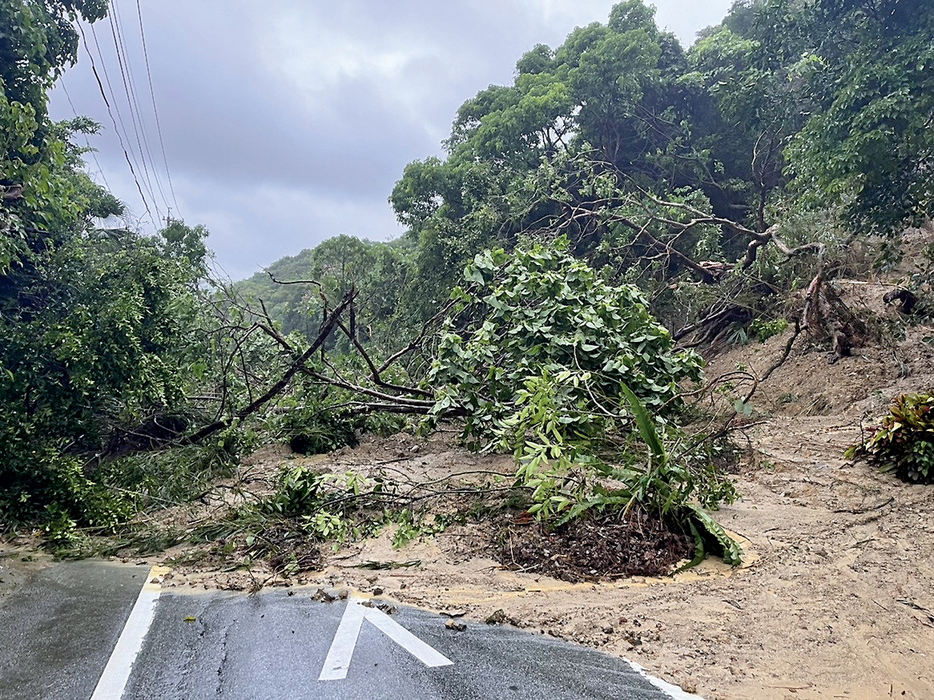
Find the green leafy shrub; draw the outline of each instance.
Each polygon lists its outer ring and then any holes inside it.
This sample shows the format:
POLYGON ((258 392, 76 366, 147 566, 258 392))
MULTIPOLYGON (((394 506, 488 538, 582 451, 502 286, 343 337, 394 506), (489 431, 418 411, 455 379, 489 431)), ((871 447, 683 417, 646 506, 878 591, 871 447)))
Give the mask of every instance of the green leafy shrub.
POLYGON ((679 406, 678 383, 685 379, 699 379, 702 360, 693 352, 674 352, 670 333, 649 314, 646 301, 637 288, 629 285, 615 286, 601 280, 593 268, 569 254, 567 239, 560 239, 551 246, 535 245, 517 250, 511 256, 501 249, 478 254, 464 272, 468 285, 452 293, 459 305, 446 320, 437 354, 425 383, 436 390, 435 418, 455 412, 466 417, 466 435, 481 441, 502 440, 512 433, 514 445, 521 443, 525 413, 553 415, 548 431, 574 440, 601 435, 626 412, 620 387, 625 382, 646 405, 657 411, 670 412, 679 406))
POLYGON ((661 516, 671 522, 675 529, 682 528, 690 532, 695 541, 695 558, 688 566, 696 565, 711 552, 720 555, 727 564, 738 565, 742 562, 742 549, 702 507, 717 508, 721 501, 732 502, 737 496, 731 484, 725 484, 716 472, 692 470, 686 460, 673 458, 669 453, 656 423, 638 398, 625 385, 621 388, 629 403, 640 438, 647 448, 646 458, 641 466, 621 468, 603 464, 598 471, 623 486, 609 487, 596 483, 589 494, 579 493, 575 503, 564 494, 550 495, 550 500, 566 510, 556 521, 560 525, 591 511, 603 512, 613 508, 629 511, 632 507, 639 507, 652 514, 661 516))
MULTIPOLYGON (((284 412, 275 419, 273 430, 289 445, 293 452, 304 455, 323 454, 348 446, 353 447, 358 444, 358 435, 369 428, 367 417, 350 413, 339 407, 353 400, 354 395, 345 389, 332 387, 324 388, 310 380, 302 379, 283 403, 284 412)), ((357 370, 352 364, 353 357, 340 356, 335 360, 345 372, 352 373, 357 370)), ((387 430, 392 421, 386 420, 383 425, 373 425, 387 430)))
POLYGON ((285 422, 286 433, 291 451, 305 455, 322 454, 347 446, 353 447, 359 444, 356 433, 360 420, 334 411, 322 411, 313 412, 294 410, 288 416, 285 422))
POLYGON ((669 332, 650 315, 640 291, 631 286, 613 286, 599 279, 592 268, 567 254, 565 240, 550 248, 538 245, 518 250, 512 258, 501 250, 479 254, 465 272, 469 286, 454 292, 461 305, 449 319, 427 381, 436 391, 435 417, 452 414, 465 417, 467 438, 513 452, 517 461, 517 483, 531 491, 529 512, 553 527, 587 515, 638 508, 668 521, 674 530, 691 534, 697 543, 698 561, 708 552, 719 552, 728 563, 739 563, 742 551, 702 509, 736 498, 734 490, 707 461, 698 469, 683 455, 671 459, 664 445, 664 435, 678 432, 664 419, 680 406, 679 382, 699 378, 701 361, 695 353, 675 352, 669 332), (636 435, 649 450, 639 450, 636 435))
POLYGON ((239 512, 236 516, 252 527, 249 522, 257 520, 253 525, 268 526, 267 518, 293 522, 292 526, 306 535, 321 540, 340 540, 374 530, 381 521, 384 500, 391 494, 382 476, 366 479, 351 472, 344 474, 321 473, 303 465, 284 468, 280 473, 276 490, 269 496, 239 512))
POLYGON ((405 417, 387 414, 356 415, 330 407, 322 402, 313 402, 292 408, 281 419, 281 434, 287 441, 293 452, 305 455, 324 454, 345 447, 356 447, 359 443, 358 436, 364 432, 384 437, 401 432, 406 426, 405 417))
POLYGON ((867 439, 850 447, 845 457, 866 456, 883 471, 893 473, 904 481, 920 483, 934 483, 934 409, 934 394, 905 394, 895 398, 889 412, 882 420, 881 425, 873 430, 867 439))
POLYGON ((751 322, 748 329, 750 335, 755 336, 761 343, 774 336, 779 335, 787 329, 788 325, 788 321, 783 318, 772 319, 774 320, 757 319, 751 322))
POLYGON ((325 497, 325 489, 329 474, 315 472, 302 465, 291 469, 285 469, 280 473, 278 486, 274 495, 262 503, 261 507, 268 512, 289 517, 313 513, 320 508, 325 497))

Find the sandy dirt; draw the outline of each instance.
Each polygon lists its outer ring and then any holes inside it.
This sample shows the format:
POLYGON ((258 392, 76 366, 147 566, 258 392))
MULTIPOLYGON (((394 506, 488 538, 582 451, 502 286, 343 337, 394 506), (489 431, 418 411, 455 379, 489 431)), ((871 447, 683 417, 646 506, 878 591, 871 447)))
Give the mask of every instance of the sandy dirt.
MULTIPOLYGON (((743 499, 717 514, 721 523, 748 540, 747 568, 728 574, 711 561, 704 570, 661 583, 572 586, 541 578, 505 573, 482 560, 459 562, 456 532, 434 544, 446 556, 435 559, 444 567, 434 576, 410 578, 399 599, 432 607, 463 606, 479 620, 500 609, 516 624, 623 655, 708 698, 934 697, 934 592, 932 500, 929 487, 907 485, 862 463, 847 464, 841 453, 860 437, 860 426, 883 412, 894 395, 934 387, 934 349, 927 342, 931 327, 908 327, 901 340, 881 341, 831 365, 828 353, 809 348, 805 336, 796 341, 791 357, 755 392, 749 428, 737 434, 737 441, 749 449, 735 482, 743 499)), ((707 369, 709 379, 741 368, 759 377, 778 360, 791 331, 785 335, 720 354, 707 369)), ((854 310, 884 329, 900 323, 896 312, 880 303, 887 285, 850 282, 839 285, 844 299, 854 310)), ((732 394, 744 395, 747 387, 738 384, 732 394)))
MULTIPOLYGON (((857 349, 854 355, 829 364, 830 355, 799 338, 789 359, 758 387, 746 425, 735 436, 746 452, 734 481, 743 498, 716 514, 720 522, 743 539, 747 556, 743 568, 733 570, 714 560, 673 578, 576 585, 533 574, 506 571, 484 550, 490 538, 481 525, 458 525, 397 550, 391 547, 392 530, 329 555, 323 569, 290 582, 316 587, 351 588, 439 611, 455 611, 477 621, 496 620, 625 656, 668 680, 707 698, 934 698, 934 526, 931 487, 905 484, 862 463, 847 463, 841 455, 873 417, 881 414, 895 394, 934 387, 934 349, 926 342, 933 328, 917 325, 890 342, 857 349), (373 562, 408 566, 376 570, 355 568, 373 562)), ((404 435, 313 459, 315 464, 333 471, 391 469, 415 482, 444 478, 455 472, 474 479, 476 472, 510 474, 508 457, 473 455, 455 447, 445 435, 426 441, 404 435)), ((791 333, 722 353, 709 363, 708 378, 740 370, 760 377, 780 356, 791 333)), ((853 282, 840 285, 846 302, 883 325, 898 318, 879 301, 889 286, 853 282)), ((179 570, 177 585, 245 587, 243 573, 207 574, 179 570)), ((739 381, 718 402, 727 405, 750 386, 739 381)), ((262 454, 256 468, 284 462, 286 454, 262 454)))

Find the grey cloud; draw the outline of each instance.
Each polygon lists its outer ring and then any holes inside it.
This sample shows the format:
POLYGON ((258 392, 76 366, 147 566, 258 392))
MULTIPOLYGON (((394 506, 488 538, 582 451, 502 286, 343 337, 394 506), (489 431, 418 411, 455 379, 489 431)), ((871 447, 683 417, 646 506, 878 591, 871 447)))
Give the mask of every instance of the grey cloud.
MULTIPOLYGON (((459 105, 490 84, 510 83, 516 60, 536 43, 560 44, 574 26, 607 19, 613 0, 462 0, 444 3, 433 0, 328 0, 280 0, 261 4, 227 0, 163 0, 142 8, 167 154, 182 215, 191 223, 203 223, 213 232, 210 241, 220 263, 234 276, 249 275, 260 266, 342 232, 381 240, 400 233, 386 199, 407 162, 438 153, 459 105)), ((139 214, 143 208, 84 55, 80 64, 64 78, 77 111, 103 122, 106 132, 95 139, 101 165, 113 190, 139 214)), ((702 9, 687 0, 657 0, 659 24, 673 28, 685 42, 700 28, 720 20, 730 0, 705 3, 702 9)), ((144 112, 150 111, 133 0, 117 0, 144 112)), ((72 112, 58 91, 51 104, 53 115, 62 119, 72 112)), ((120 79, 113 56, 107 64, 113 81, 120 79)), ((98 37, 104 45, 110 29, 98 28, 98 37)), ((146 129, 155 140, 151 115, 146 129)))

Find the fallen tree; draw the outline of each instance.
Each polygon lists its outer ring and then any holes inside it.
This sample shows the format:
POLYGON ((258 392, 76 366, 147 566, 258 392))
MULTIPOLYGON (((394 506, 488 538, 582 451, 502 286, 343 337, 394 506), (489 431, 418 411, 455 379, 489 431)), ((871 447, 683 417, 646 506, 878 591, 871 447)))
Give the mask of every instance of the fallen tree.
MULTIPOLYGON (((507 253, 501 250, 481 252, 464 272, 464 285, 453 290, 450 301, 422 327, 414 339, 381 361, 372 356, 369 346, 357 337, 353 290, 325 316, 316 338, 304 346, 298 338, 283 336, 261 304, 253 323, 288 359, 281 377, 247 405, 193 433, 182 442, 195 442, 250 416, 284 393, 289 383, 301 376, 318 391, 314 420, 325 422, 327 416, 349 417, 381 413, 423 416, 422 429, 434 429, 440 422, 458 418, 465 438, 477 448, 511 451, 517 460, 516 483, 531 490, 531 512, 549 524, 583 516, 585 512, 627 511, 634 506, 692 532, 699 551, 720 551, 732 562, 741 556, 715 523, 689 503, 713 506, 733 493, 714 473, 693 470, 682 455, 670 458, 662 445, 664 434, 655 428, 649 409, 661 419, 678 412, 682 382, 700 379, 700 358, 692 352, 675 350, 671 334, 652 317, 637 287, 604 283, 590 266, 569 254, 567 241, 558 240, 547 246, 532 245, 507 253), (356 363, 328 354, 337 334, 347 339, 356 363), (420 354, 421 376, 399 372, 399 364, 420 354), (616 466, 642 459, 637 436, 652 448, 643 468, 616 466)), ((677 430, 669 423, 665 435, 677 430)))

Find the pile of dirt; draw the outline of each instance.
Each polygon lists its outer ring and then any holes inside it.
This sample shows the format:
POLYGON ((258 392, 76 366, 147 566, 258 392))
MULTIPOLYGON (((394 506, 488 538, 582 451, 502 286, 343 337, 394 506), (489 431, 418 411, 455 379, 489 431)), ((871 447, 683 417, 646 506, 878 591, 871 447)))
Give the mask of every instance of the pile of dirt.
POLYGON ((510 524, 497 537, 503 542, 494 551, 494 558, 509 570, 542 574, 564 581, 574 582, 612 580, 634 576, 662 576, 671 573, 678 564, 690 559, 694 552, 693 540, 682 533, 673 532, 665 521, 635 508, 624 515, 612 514, 571 521, 550 531, 539 523, 529 522, 525 525, 510 524))

